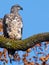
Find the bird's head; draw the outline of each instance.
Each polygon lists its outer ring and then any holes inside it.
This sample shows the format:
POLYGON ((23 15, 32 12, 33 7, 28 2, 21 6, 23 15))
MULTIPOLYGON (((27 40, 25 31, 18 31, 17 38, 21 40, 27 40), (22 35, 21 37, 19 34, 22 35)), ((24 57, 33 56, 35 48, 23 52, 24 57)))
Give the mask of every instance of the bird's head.
POLYGON ((16 4, 17 5, 13 5, 11 8, 11 13, 15 13, 19 11, 19 10, 23 10, 23 9, 20 5, 16 4))

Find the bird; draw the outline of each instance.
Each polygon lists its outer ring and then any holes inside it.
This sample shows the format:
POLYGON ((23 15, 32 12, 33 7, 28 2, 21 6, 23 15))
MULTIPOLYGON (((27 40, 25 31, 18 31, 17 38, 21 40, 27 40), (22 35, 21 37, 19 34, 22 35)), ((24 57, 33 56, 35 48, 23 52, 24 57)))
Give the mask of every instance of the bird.
POLYGON ((16 4, 12 6, 9 14, 5 14, 5 16, 3 18, 3 33, 4 37, 12 39, 21 40, 22 38, 23 27, 23 23, 22 18, 19 13, 19 10, 23 10, 23 9, 20 5, 16 4))

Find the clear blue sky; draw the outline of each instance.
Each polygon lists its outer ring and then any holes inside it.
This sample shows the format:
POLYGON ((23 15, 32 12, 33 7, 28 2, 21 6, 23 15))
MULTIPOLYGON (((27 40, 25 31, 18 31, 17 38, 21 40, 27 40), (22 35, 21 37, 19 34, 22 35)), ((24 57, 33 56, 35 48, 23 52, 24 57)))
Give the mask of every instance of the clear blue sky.
MULTIPOLYGON (((15 5, 13 4, 18 4, 22 6, 23 7, 23 11, 20 11, 20 13, 22 17, 24 26, 23 31, 23 39, 38 33, 47 32, 49 32, 49 0, 0 0, 0 18, 3 18, 5 14, 9 13, 10 11, 11 6, 15 5)), ((21 65, 23 65, 22 63, 21 65)))
POLYGON ((10 9, 12 5, 17 4, 21 5, 23 7, 23 11, 20 11, 20 13, 22 17, 24 26, 23 31, 23 38, 26 38, 32 35, 43 32, 49 32, 49 0, 1 0, 0 3, 0 18, 1 18, 6 14, 10 12, 10 9))

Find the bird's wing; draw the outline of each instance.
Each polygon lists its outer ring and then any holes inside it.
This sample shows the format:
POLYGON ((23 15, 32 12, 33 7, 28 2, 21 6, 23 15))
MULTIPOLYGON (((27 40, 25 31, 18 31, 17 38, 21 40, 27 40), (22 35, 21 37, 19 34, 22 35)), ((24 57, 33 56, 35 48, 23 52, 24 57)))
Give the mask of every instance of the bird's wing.
POLYGON ((21 22, 20 25, 21 31, 21 35, 23 32, 23 21, 20 15, 19 16, 19 21, 21 22))
POLYGON ((4 19, 0 18, 0 32, 3 32, 3 20, 4 19))
POLYGON ((5 36, 9 37, 8 36, 7 30, 8 31, 7 29, 9 20, 9 16, 10 15, 6 14, 3 19, 3 32, 4 36, 5 36), (8 20, 7 21, 7 19, 8 19, 8 20))
POLYGON ((11 30, 11 22, 13 19, 13 14, 6 14, 3 19, 3 32, 4 36, 5 36, 9 37, 9 33, 11 30))
POLYGON ((23 34, 23 22, 21 18, 22 23, 21 21, 21 34, 23 34))
POLYGON ((23 34, 23 21, 21 17, 21 34, 23 34))

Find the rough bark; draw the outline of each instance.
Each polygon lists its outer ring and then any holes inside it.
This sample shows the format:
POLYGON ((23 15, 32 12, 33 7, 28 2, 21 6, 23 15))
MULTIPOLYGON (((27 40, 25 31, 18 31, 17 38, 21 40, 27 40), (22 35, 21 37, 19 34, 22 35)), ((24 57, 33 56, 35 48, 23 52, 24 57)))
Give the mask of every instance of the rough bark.
POLYGON ((46 41, 49 41, 49 33, 47 32, 48 33, 43 33, 34 35, 26 39, 22 40, 15 40, 6 38, 2 36, 0 36, 0 47, 3 48, 9 49, 12 50, 20 50, 24 51, 31 47, 32 47, 38 43, 46 41))

